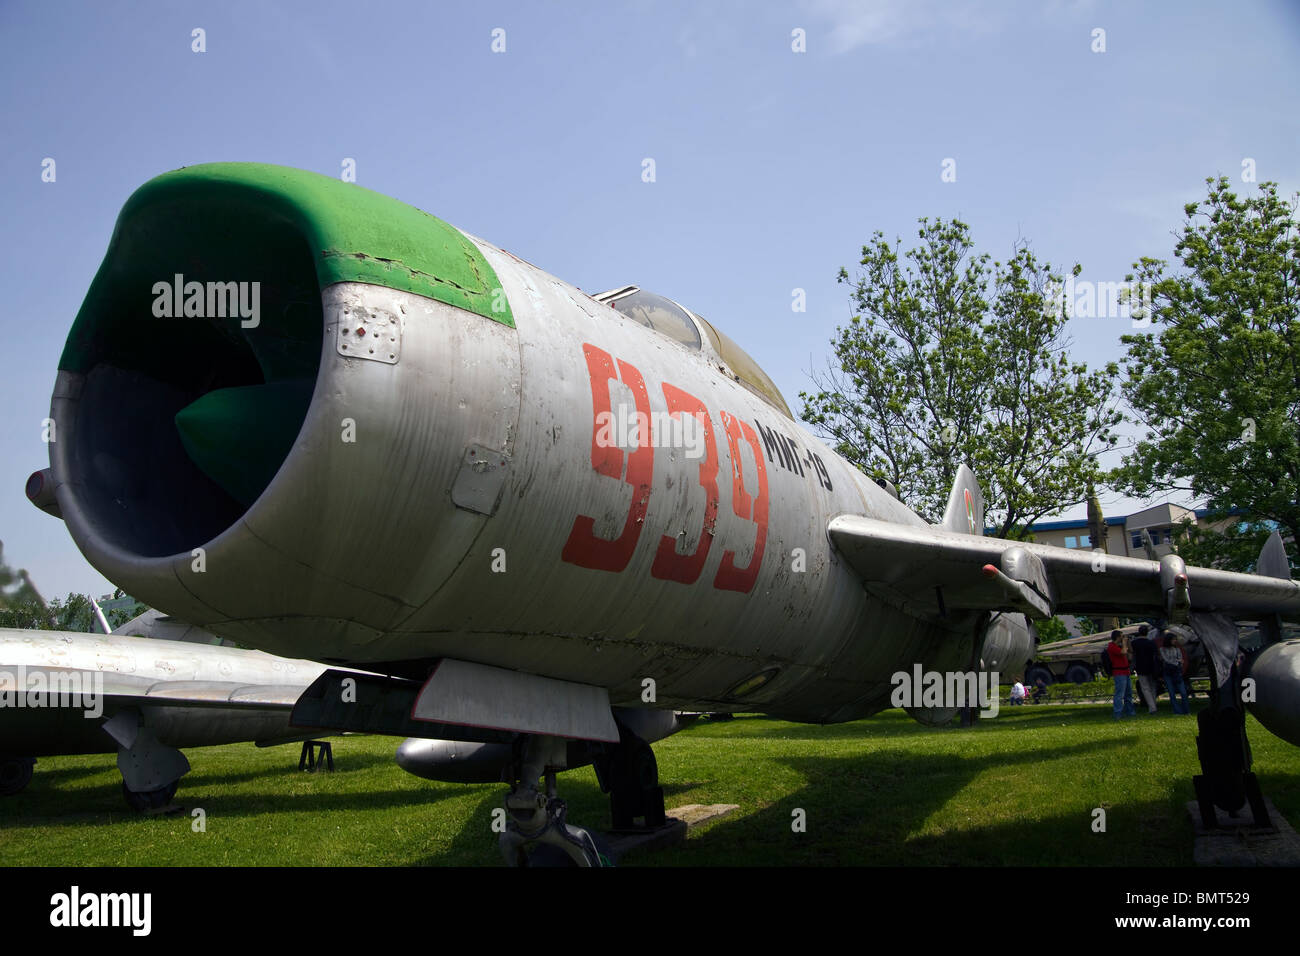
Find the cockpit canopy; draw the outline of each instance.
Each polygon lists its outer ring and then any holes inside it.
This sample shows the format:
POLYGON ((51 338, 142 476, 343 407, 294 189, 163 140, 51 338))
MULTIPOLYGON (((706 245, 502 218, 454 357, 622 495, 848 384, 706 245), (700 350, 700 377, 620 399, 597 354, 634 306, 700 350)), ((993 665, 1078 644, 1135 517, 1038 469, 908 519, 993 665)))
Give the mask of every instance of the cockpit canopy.
POLYGON ((660 333, 693 351, 709 353, 717 360, 720 370, 773 406, 788 418, 793 418, 779 390, 753 358, 701 316, 686 309, 670 299, 643 290, 636 286, 626 286, 593 296, 596 300, 608 305, 627 317, 660 333))

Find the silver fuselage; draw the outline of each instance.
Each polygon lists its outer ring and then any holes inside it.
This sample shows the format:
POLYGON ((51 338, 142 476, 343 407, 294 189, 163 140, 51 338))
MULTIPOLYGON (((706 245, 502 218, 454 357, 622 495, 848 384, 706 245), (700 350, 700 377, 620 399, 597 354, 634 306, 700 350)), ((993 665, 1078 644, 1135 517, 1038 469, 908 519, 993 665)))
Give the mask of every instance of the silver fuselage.
POLYGON ((687 710, 759 710, 801 721, 843 721, 889 707, 890 676, 917 663, 965 667, 971 654, 955 650, 954 634, 971 630, 971 616, 943 621, 869 594, 827 540, 827 521, 848 513, 924 527, 923 520, 724 368, 708 343, 695 352, 488 243, 472 240, 493 267, 514 314, 514 328, 429 298, 377 285, 344 281, 324 288, 321 360, 312 401, 296 441, 271 483, 236 523, 187 552, 152 557, 119 545, 82 493, 104 456, 77 458, 86 394, 112 395, 80 373, 60 371, 51 413, 62 431, 50 450, 59 506, 71 532, 91 563, 134 596, 225 638, 283 656, 391 670, 394 663, 454 658, 607 688, 612 704, 687 710), (600 406, 662 417, 675 410, 704 422, 707 454, 696 458, 647 434, 621 450, 598 443, 600 406), (375 355, 350 331, 361 324, 391 332, 375 355))

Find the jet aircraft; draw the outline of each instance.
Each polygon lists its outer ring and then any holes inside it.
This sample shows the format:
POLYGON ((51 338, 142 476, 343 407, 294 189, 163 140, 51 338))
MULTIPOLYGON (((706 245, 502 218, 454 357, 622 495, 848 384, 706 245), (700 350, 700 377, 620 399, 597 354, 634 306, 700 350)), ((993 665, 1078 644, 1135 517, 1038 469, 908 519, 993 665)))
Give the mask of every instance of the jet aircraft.
MULTIPOLYGON (((324 672, 296 703, 296 723, 490 746, 507 765, 509 826, 500 846, 511 863, 549 843, 583 866, 598 861, 589 833, 567 822, 554 772, 592 761, 620 819, 663 817, 653 754, 629 710, 759 712, 802 723, 851 721, 890 707, 892 675, 919 665, 927 672, 1018 672, 1033 654, 1030 621, 1061 612, 1130 613, 1213 624, 1226 614, 1267 620, 1300 612, 1300 592, 1276 538, 1255 576, 1188 567, 1175 555, 1148 562, 984 537, 982 492, 970 469, 960 468, 942 523, 932 526, 798 424, 770 377, 704 315, 633 285, 593 296, 499 248, 397 200, 316 174, 260 164, 220 163, 174 170, 143 185, 125 204, 60 358, 53 398, 48 497, 89 562, 129 594, 223 637, 276 654, 374 670, 347 700, 340 672, 324 672)), ((1271 646, 1273 727, 1300 744, 1295 716, 1298 646, 1271 646)), ((1240 723, 1234 638, 1218 650, 1221 710, 1240 723)), ((1246 767, 1227 734, 1206 774, 1236 781, 1246 767)), ((910 708, 920 719, 941 723, 955 713, 950 700, 910 708)), ((1214 790, 1221 804, 1238 800, 1239 781, 1214 790)))

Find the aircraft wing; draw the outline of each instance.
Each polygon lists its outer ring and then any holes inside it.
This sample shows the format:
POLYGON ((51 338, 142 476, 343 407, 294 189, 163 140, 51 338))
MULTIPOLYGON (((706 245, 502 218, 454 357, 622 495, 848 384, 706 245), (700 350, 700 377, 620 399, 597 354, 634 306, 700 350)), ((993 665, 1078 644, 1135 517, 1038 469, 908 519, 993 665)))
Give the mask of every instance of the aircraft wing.
POLYGON ((151 681, 136 687, 119 686, 120 676, 111 688, 106 686, 106 696, 130 703, 174 706, 249 709, 264 711, 290 711, 303 690, 303 685, 277 685, 214 681, 151 681))
POLYGON ((867 590, 917 613, 944 614, 948 609, 1018 611, 1038 620, 1060 613, 1154 614, 1178 621, 1190 612, 1222 612, 1236 616, 1251 614, 1300 615, 1300 584, 1291 581, 1282 542, 1276 531, 1261 554, 1260 574, 1245 574, 1188 566, 1175 554, 1153 561, 954 532, 935 527, 915 527, 845 514, 829 521, 828 534, 837 550, 862 578, 867 590))
POLYGON ((19 681, 9 672, 0 670, 0 694, 47 693, 97 696, 108 702, 130 705, 151 704, 205 708, 247 709, 265 711, 290 711, 305 687, 300 684, 256 684, 231 681, 161 680, 108 672, 92 672, 77 668, 23 664, 24 681, 19 681))
POLYGON ((289 718, 299 695, 326 667, 315 662, 278 658, 259 652, 204 644, 114 635, 0 629, 0 754, 96 753, 115 748, 102 733, 100 720, 86 720, 85 716, 110 718, 131 708, 148 715, 160 739, 169 746, 184 747, 247 741, 265 744, 317 735, 312 728, 293 728, 289 718))

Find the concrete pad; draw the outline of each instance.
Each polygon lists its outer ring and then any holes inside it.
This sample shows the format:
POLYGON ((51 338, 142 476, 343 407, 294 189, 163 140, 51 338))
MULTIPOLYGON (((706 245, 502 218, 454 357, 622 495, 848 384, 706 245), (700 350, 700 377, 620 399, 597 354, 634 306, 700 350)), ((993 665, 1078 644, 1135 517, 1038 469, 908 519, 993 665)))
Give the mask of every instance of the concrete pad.
POLYGON ((1273 824, 1271 828, 1256 827, 1248 805, 1244 807, 1235 819, 1216 807, 1218 827, 1209 829, 1203 826, 1197 801, 1188 802, 1187 807, 1195 828, 1194 861, 1198 866, 1300 866, 1300 837, 1272 803, 1265 797, 1265 806, 1273 824))
POLYGON ((739 809, 739 805, 727 804, 720 804, 704 805, 692 804, 673 809, 668 812, 671 816, 684 822, 690 828, 694 828, 706 823, 726 816, 739 809))
POLYGON ((617 862, 630 852, 656 850, 678 845, 684 842, 689 830, 721 818, 739 809, 739 805, 724 804, 704 805, 692 804, 668 810, 666 826, 654 830, 644 831, 612 831, 604 834, 612 857, 617 862))
POLYGON ((684 843, 687 833, 687 824, 670 816, 664 826, 653 830, 633 831, 614 831, 603 834, 608 845, 611 858, 617 863, 630 852, 662 849, 684 843))

